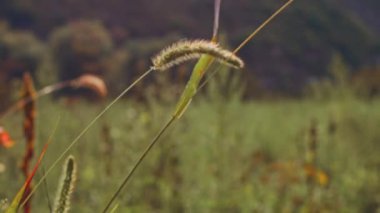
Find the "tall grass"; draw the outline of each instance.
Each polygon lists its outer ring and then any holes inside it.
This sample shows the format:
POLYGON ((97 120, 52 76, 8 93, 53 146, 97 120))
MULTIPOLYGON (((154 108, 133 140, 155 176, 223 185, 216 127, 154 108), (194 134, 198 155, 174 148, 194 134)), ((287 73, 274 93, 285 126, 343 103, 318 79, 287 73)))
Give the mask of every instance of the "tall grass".
MULTIPOLYGON (((379 100, 375 100, 370 104, 362 100, 354 99, 343 100, 339 99, 322 101, 313 99, 268 101, 242 101, 239 73, 235 73, 234 78, 237 83, 226 87, 225 81, 232 80, 227 72, 220 71, 205 89, 206 93, 195 100, 175 128, 169 128, 168 133, 163 135, 163 142, 150 153, 118 201, 118 212, 155 211, 172 212, 181 211, 275 211, 279 209, 293 211, 305 207, 308 183, 302 179, 304 173, 301 166, 304 161, 305 149, 308 138, 311 119, 317 118, 318 140, 318 166, 329 175, 328 187, 317 186, 315 190, 316 198, 316 206, 335 212, 364 212, 376 205, 376 198, 379 194, 379 174, 377 168, 380 162, 377 152, 379 136, 377 129, 380 124, 379 100), (295 165, 287 170, 273 170, 273 164, 295 165), (336 126, 335 132, 332 137, 329 129, 332 117, 336 126), (220 94, 221 89, 230 95, 226 97, 220 94), (293 180, 293 176, 298 177, 297 181, 293 180)), ((155 134, 171 111, 170 107, 157 99, 150 99, 148 105, 126 100, 117 103, 114 107, 104 118, 108 123, 111 137, 114 142, 114 151, 112 157, 112 179, 106 176, 104 170, 107 166, 106 156, 102 155, 101 122, 95 124, 72 152, 80 163, 76 193, 72 202, 72 212, 84 212, 97 211, 115 190, 115 180, 121 180, 144 149, 151 136, 155 134)), ((45 99, 40 104, 39 122, 53 127, 56 122, 55 114, 60 113, 62 117, 59 128, 46 155, 46 162, 52 162, 56 157, 69 143, 69 139, 76 136, 76 130, 82 126, 97 113, 99 107, 80 102, 74 109, 68 109, 62 104, 45 99)), ((7 186, 1 185, 0 191, 4 197, 14 194, 22 180, 22 176, 17 172, 0 174, 0 182, 4 183, 10 179, 17 180, 7 186)), ((35 212, 48 212, 44 194, 42 190, 33 197, 35 212)), ((48 179, 50 195, 55 193, 54 183, 59 179, 60 170, 53 172, 48 179)), ((12 151, 1 156, 5 159, 21 154, 21 145, 17 143, 12 151)), ((42 127, 38 128, 39 141, 46 141, 51 132, 42 127)), ((41 148, 41 143, 37 143, 37 149, 41 148)))
MULTIPOLYGON (((197 212, 274 211, 329 211, 336 210, 347 211, 351 209, 362 210, 377 204, 375 199, 359 199, 350 193, 369 189, 363 184, 376 185, 379 178, 375 170, 379 158, 370 150, 377 147, 370 142, 358 145, 354 139, 374 141, 379 137, 373 131, 378 122, 374 117, 367 118, 369 123, 362 125, 360 115, 351 112, 376 113, 375 108, 353 98, 326 103, 307 100, 301 102, 289 101, 278 103, 248 103, 241 100, 240 80, 232 81, 227 76, 221 79, 231 82, 225 90, 231 95, 224 96, 218 95, 217 88, 222 84, 211 80, 207 96, 197 101, 186 111, 190 102, 196 94, 203 75, 213 60, 202 55, 199 76, 190 85, 195 90, 186 90, 174 114, 158 101, 151 99, 147 108, 138 103, 120 101, 121 97, 154 69, 149 70, 128 87, 104 109, 98 115, 97 110, 83 104, 77 109, 70 111, 58 104, 47 101, 43 105, 48 116, 59 111, 64 112, 66 125, 61 128, 58 138, 63 143, 55 143, 49 154, 49 162, 53 162, 36 187, 51 173, 54 178, 56 175, 53 170, 68 152, 78 155, 84 166, 80 169, 83 182, 78 187, 78 192, 81 196, 74 200, 73 211, 88 211, 101 208, 98 204, 107 201, 107 195, 114 194, 104 211, 108 209, 119 194, 124 196, 119 199, 118 211, 162 211, 166 212, 191 211, 197 212), (305 128, 314 117, 319 121, 310 130, 312 145, 309 151, 318 154, 318 166, 315 158, 307 162, 313 168, 327 171, 329 183, 327 187, 312 184, 302 167, 304 151, 299 149, 305 142, 302 136, 305 128), (97 122, 104 115, 112 121, 107 134, 116 142, 112 153, 113 165, 99 160, 99 156, 111 158, 102 154, 100 137, 101 125, 97 122), (167 115, 173 115, 147 147, 146 143, 162 124, 160 120, 167 119, 167 115), (121 194, 122 189, 135 172, 138 177, 130 184, 128 192, 121 194), (112 179, 99 167, 115 167, 112 179), (116 180, 125 179, 116 192, 112 190, 116 180), (176 118, 180 118, 186 110, 182 122, 176 122, 176 129, 170 127, 176 118), (152 151, 153 145, 160 139, 166 142, 152 151), (348 154, 352 154, 352 162, 348 163, 343 159, 348 154), (86 126, 79 135, 72 134, 84 125, 86 126), (146 164, 137 170, 138 166, 146 157, 146 164), (336 130, 330 132, 332 119, 336 130), (93 120, 88 124, 82 123, 85 120, 93 120), (363 152, 368 159, 361 159, 363 152), (112 105, 114 109, 105 115, 112 105), (312 202, 304 197, 313 197, 312 202), (317 127, 326 131, 316 131, 317 127), (125 171, 130 171, 126 178, 125 171), (72 150, 75 144, 77 149, 72 150)), ((234 55, 271 20, 291 2, 289 1, 233 51, 234 55)), ((44 126, 52 122, 50 116, 42 117, 44 126)), ((365 196, 371 197, 371 191, 364 191, 365 196)), ((42 130, 40 139, 46 134, 42 130)), ((216 34, 214 29, 213 42, 216 34)), ((41 197, 37 202, 42 203, 41 197)))
MULTIPOLYGON (((177 107, 175 114, 162 129, 153 140, 141 157, 137 162, 134 167, 128 175, 123 183, 116 192, 112 199, 107 205, 105 211, 109 208, 111 203, 117 195, 121 190, 130 177, 149 151, 175 119, 182 115, 184 111, 190 103, 193 97, 196 93, 196 88, 199 83, 201 78, 205 72, 209 65, 214 59, 209 57, 211 56, 203 55, 195 67, 192 77, 190 78, 189 85, 186 87, 184 92, 178 103, 179 108, 177 107)), ((136 84, 152 71, 156 68, 153 67, 142 75, 133 83, 128 87, 117 97, 100 113, 95 117, 71 143, 53 163, 51 167, 48 168, 45 174, 36 185, 36 189, 51 171, 63 158, 68 152, 79 140, 98 119, 114 104, 126 93, 136 84)), ((270 17, 255 31, 234 50, 234 53, 238 52, 244 45, 252 39, 257 32, 261 29, 290 4, 293 0, 290 0, 285 4, 270 17)), ((24 205, 28 200, 34 192, 34 189, 26 199, 22 205, 24 205)), ((215 37, 211 40, 215 41, 217 39, 215 37)), ((221 2, 216 1, 217 4, 221 2)), ((214 28, 214 35, 215 33, 215 26, 214 28)))

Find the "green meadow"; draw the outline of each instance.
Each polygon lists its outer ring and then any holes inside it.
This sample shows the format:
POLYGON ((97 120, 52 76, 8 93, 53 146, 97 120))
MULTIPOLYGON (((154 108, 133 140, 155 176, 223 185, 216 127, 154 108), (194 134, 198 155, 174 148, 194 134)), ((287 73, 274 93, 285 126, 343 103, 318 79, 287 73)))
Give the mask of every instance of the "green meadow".
MULTIPOLYGON (((223 83, 227 78, 219 76, 204 88, 204 92, 195 98, 187 113, 167 131, 139 168, 116 202, 119 212, 311 212, 376 212, 379 208, 380 184, 379 164, 380 116, 379 99, 363 100, 347 93, 322 100, 311 96, 299 99, 263 100, 243 100, 238 79, 228 86, 223 83), (321 175, 308 176, 304 168, 310 148, 310 140, 316 140, 314 170, 324 175, 325 181, 321 175), (312 127, 317 134, 312 135, 312 127)), ((161 98, 151 96, 145 103, 124 99, 113 106, 80 140, 70 152, 76 159, 78 167, 76 184, 71 202, 72 212, 93 212, 102 208, 153 137, 170 116, 177 96, 169 88, 161 98)), ((58 125, 42 166, 46 169, 100 110, 104 107, 81 101, 69 105, 62 101, 53 101, 46 97, 38 102, 36 151, 40 149, 53 132, 54 126, 58 125)), ((11 150, 1 150, 0 161, 6 165, 6 170, 0 174, 0 187, 1 197, 11 199, 22 184, 24 179, 18 168, 23 150, 21 116, 12 116, 4 125, 14 136, 16 144, 11 150)), ((59 165, 40 187, 33 197, 33 209, 37 212, 49 212, 49 204, 54 199, 61 170, 59 165)), ((41 169, 37 174, 37 179, 43 174, 41 169)))

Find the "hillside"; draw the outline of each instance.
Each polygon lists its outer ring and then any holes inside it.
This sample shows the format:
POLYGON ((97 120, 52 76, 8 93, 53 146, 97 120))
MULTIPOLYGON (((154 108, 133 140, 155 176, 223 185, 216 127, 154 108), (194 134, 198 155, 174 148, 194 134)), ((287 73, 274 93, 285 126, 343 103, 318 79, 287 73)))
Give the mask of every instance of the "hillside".
MULTIPOLYGON (((258 36, 255 41, 250 43, 241 53, 248 65, 247 79, 259 78, 261 87, 270 90, 285 90, 293 94, 298 94, 305 84, 313 79, 325 76, 327 72, 326 68, 334 52, 340 54, 352 69, 379 63, 380 49, 380 13, 379 15, 380 3, 376 0, 346 0, 342 1, 334 0, 298 0, 287 12, 283 14, 258 36)), ((207 38, 211 35, 213 1, 191 0, 182 1, 174 0, 121 0, 105 1, 101 0, 63 1, 36 0, 12 1, 7 0, 0 3, 0 14, 16 28, 29 29, 33 31, 42 38, 47 38, 50 32, 57 27, 69 22, 81 19, 92 19, 101 20, 110 32, 117 46, 136 38, 145 38, 158 37, 174 33, 190 38, 207 38)), ((272 0, 260 0, 256 1, 246 0, 223 1, 221 19, 221 32, 226 33, 230 46, 235 46, 277 8, 282 3, 272 0)))

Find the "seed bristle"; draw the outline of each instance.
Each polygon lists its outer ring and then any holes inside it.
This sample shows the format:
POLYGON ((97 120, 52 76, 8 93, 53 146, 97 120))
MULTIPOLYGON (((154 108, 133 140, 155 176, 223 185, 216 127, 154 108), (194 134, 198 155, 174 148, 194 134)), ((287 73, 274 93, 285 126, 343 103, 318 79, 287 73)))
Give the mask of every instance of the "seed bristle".
POLYGON ((232 52, 222 48, 216 43, 210 41, 202 40, 196 40, 192 41, 188 40, 184 40, 173 44, 163 50, 152 59, 153 69, 157 70, 162 71, 166 70, 176 65, 178 65, 189 60, 199 58, 203 54, 207 54, 213 56, 217 60, 222 63, 234 68, 239 69, 244 68, 244 62, 232 52))

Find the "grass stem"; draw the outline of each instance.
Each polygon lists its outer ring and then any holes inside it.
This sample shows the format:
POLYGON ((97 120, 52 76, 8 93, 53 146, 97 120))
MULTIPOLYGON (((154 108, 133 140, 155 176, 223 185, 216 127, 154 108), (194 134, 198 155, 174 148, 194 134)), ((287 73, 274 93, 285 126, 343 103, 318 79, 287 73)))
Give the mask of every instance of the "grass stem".
MULTIPOLYGON (((290 0, 286 3, 276 11, 267 19, 254 31, 235 49, 234 49, 233 53, 235 54, 240 51, 242 47, 243 47, 256 36, 258 32, 259 32, 268 24, 279 14, 291 4, 294 0, 290 0)), ((216 73, 216 72, 220 70, 221 66, 220 64, 219 67, 212 72, 211 73, 202 83, 199 87, 198 90, 199 90, 205 86, 213 77, 216 73)))
POLYGON ((243 47, 255 37, 257 33, 258 33, 268 24, 278 15, 285 9, 294 1, 292 0, 290 0, 287 2, 281 7, 276 11, 267 19, 254 31, 232 52, 235 54, 243 47))
POLYGON ((103 213, 106 213, 111 206, 113 202, 117 197, 128 182, 138 167, 142 162, 149 152, 158 141, 161 136, 167 129, 176 119, 175 115, 174 117, 173 115, 171 118, 163 127, 154 138, 149 145, 142 154, 134 165, 130 172, 128 174, 125 178, 122 183, 112 197, 108 203, 103 211, 103 213))

